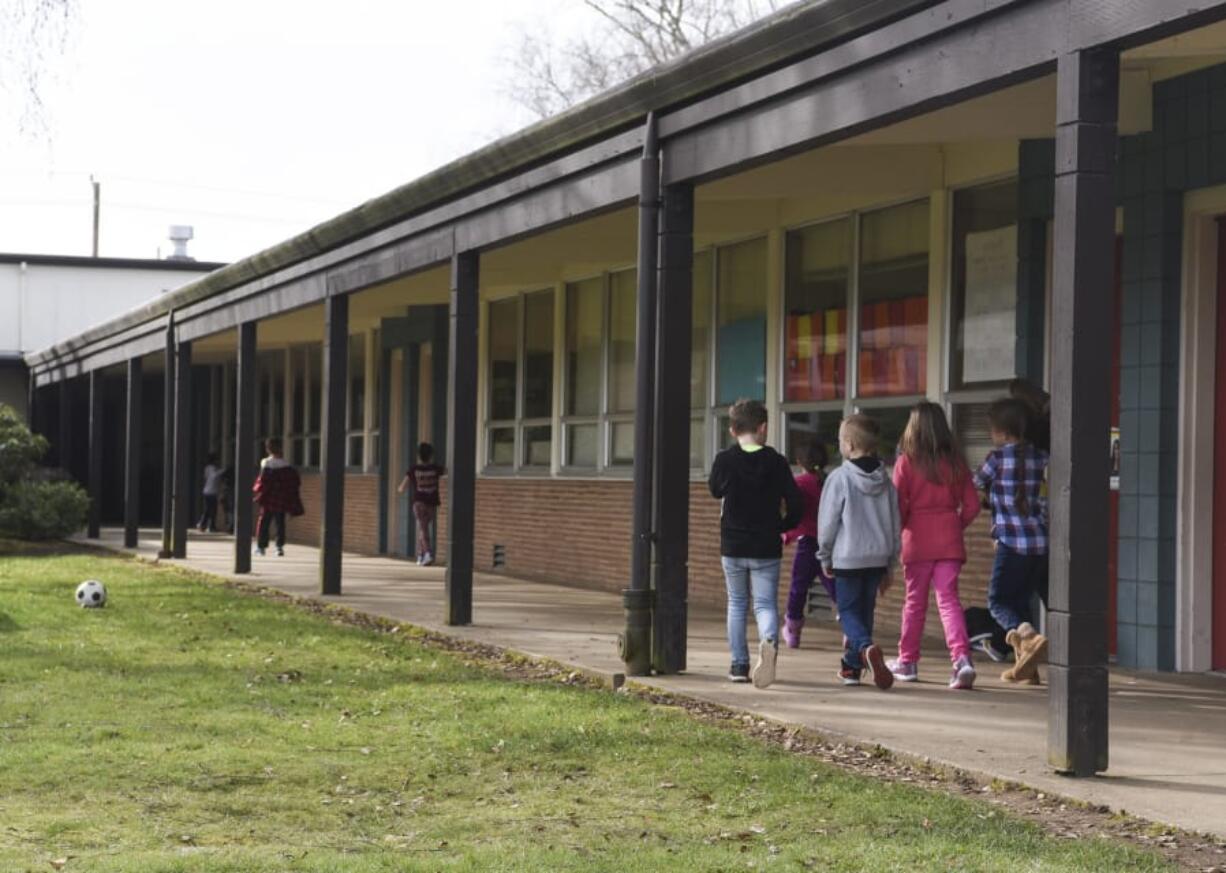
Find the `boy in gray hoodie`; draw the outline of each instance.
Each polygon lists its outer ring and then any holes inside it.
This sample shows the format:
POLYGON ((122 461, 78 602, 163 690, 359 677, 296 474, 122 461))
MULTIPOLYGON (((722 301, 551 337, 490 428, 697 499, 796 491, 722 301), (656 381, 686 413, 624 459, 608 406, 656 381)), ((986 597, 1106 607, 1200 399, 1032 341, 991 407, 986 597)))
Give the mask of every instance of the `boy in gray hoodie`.
POLYGON ((894 678, 872 637, 876 597, 888 589, 891 573, 899 558, 901 525, 897 496, 888 471, 876 453, 879 431, 876 421, 865 415, 855 413, 844 420, 839 429, 839 444, 844 463, 828 476, 823 488, 818 517, 818 558, 825 572, 835 579, 837 609, 846 641, 839 676, 844 685, 859 685, 863 669, 868 666, 875 684, 883 690, 892 686, 894 678))

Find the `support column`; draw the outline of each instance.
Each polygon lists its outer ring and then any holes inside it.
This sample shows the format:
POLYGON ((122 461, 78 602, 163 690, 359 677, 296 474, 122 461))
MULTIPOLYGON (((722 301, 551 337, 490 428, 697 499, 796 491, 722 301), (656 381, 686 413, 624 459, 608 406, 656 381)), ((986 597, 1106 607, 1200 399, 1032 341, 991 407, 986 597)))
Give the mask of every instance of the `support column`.
POLYGON ((452 262, 448 356, 448 371, 446 457, 448 465, 448 544, 445 583, 446 621, 450 625, 466 625, 472 622, 472 596, 474 557, 478 342, 479 255, 475 250, 454 254, 452 262))
POLYGON ((343 544, 345 457, 346 437, 346 407, 348 372, 349 299, 347 295, 333 295, 325 299, 325 321, 322 375, 322 430, 321 487, 320 591, 325 595, 341 595, 342 552, 343 544))
POLYGON ((655 594, 652 665, 657 674, 680 673, 686 669, 687 643, 688 549, 690 486, 690 445, 693 229, 694 211, 693 187, 687 183, 665 187, 660 209, 655 438, 654 450, 655 528, 655 558, 652 575, 655 594))
POLYGON ((235 550, 234 572, 240 575, 251 571, 253 503, 252 498, 256 462, 255 405, 257 323, 253 321, 239 325, 237 351, 234 476, 234 490, 233 495, 235 550))
POLYGON ((654 595, 651 586, 651 571, 654 531, 654 497, 653 456, 656 448, 655 415, 659 200, 660 171, 658 138, 654 116, 649 114, 646 125, 645 143, 640 165, 636 312, 634 454, 632 512, 631 569, 629 585, 623 592, 626 625, 619 641, 619 650, 628 676, 650 674, 652 659, 652 610, 654 595))
POLYGON ((174 422, 173 505, 172 558, 186 559, 188 530, 195 505, 194 496, 190 491, 192 456, 191 450, 192 400, 191 391, 192 347, 190 341, 180 341, 177 345, 174 373, 174 422))
POLYGON ((168 558, 172 557, 173 531, 174 457, 175 342, 173 314, 166 328, 164 353, 163 402, 163 444, 161 524, 162 528, 162 546, 159 552, 159 558, 168 558))
POLYGON ((103 449, 102 445, 103 403, 103 375, 99 369, 89 371, 88 381, 89 393, 88 437, 88 471, 87 475, 90 504, 87 519, 87 538, 100 539, 103 449))
POLYGON ((1058 59, 1052 322, 1052 459, 1049 473, 1051 549, 1048 628, 1050 640, 1048 760, 1058 771, 1085 777, 1108 769, 1108 697, 1106 617, 1107 598, 1109 457, 1103 449, 1110 424, 1109 386, 1112 350, 1110 333, 1102 329, 1104 314, 1111 312, 1115 208, 1113 177, 1116 158, 1119 60, 1115 51, 1097 50, 1064 55, 1058 59))
POLYGON ((124 479, 124 547, 135 548, 139 541, 140 501, 141 433, 141 413, 143 378, 143 363, 141 358, 132 358, 127 361, 126 386, 126 413, 124 479))

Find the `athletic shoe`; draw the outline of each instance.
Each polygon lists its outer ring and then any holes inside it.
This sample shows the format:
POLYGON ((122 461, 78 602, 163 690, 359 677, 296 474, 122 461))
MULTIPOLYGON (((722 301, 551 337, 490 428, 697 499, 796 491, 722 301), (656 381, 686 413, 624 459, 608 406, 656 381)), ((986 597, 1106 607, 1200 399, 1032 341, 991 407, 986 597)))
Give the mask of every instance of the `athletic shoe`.
POLYGON ((763 639, 759 645, 759 659, 752 672, 752 681, 756 688, 763 689, 769 687, 775 680, 777 652, 778 645, 776 640, 763 639))
POLYGON ((882 653, 878 645, 871 644, 863 649, 861 655, 862 659, 872 674, 874 683, 879 689, 884 690, 891 688, 894 683, 894 675, 887 667, 882 653))
POLYGON ((916 682, 918 679, 918 673, 917 664, 908 662, 902 662, 897 659, 891 659, 886 664, 887 669, 891 672, 896 680, 904 682, 916 682))
POLYGON ((434 562, 434 558, 432 554, 428 552, 426 552, 423 557, 423 566, 431 566, 434 562))
POLYGON ((783 633, 783 639, 788 648, 798 648, 800 644, 800 637, 805 621, 803 617, 799 619, 785 618, 783 633))
POLYGON ((973 649, 983 653, 993 661, 998 663, 1006 661, 1008 657, 1008 653, 997 648, 993 643, 992 634, 989 633, 978 637, 972 637, 970 641, 973 649))
POLYGON ((415 560, 418 566, 424 566, 424 555, 417 555, 415 560))
POLYGON ((728 675, 728 677, 731 682, 740 684, 749 682, 750 667, 748 663, 732 663, 728 675))
POLYGON ((862 671, 859 669, 851 668, 845 665, 842 665, 836 676, 844 686, 857 686, 861 684, 861 679, 862 671))
POLYGON ((972 689, 976 676, 976 672, 970 658, 964 657, 958 659, 953 666, 949 685, 950 689, 967 690, 972 689))
POLYGON ((284 556, 285 552, 283 547, 277 547, 276 552, 277 556, 284 556))
POLYGON ((264 556, 266 552, 264 548, 256 547, 253 553, 257 556, 264 556))

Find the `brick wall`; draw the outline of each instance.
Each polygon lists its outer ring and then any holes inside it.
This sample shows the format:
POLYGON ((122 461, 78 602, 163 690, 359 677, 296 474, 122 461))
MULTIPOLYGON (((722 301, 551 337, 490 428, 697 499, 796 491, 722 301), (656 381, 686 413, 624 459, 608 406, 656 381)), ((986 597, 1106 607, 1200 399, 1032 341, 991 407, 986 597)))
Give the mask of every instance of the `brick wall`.
MULTIPOLYGON (((374 474, 349 473, 345 478, 345 502, 343 548, 348 551, 365 554, 375 554, 378 550, 378 477, 374 474)), ((303 516, 288 520, 288 538, 289 542, 316 546, 319 542, 321 521, 320 478, 319 472, 307 471, 302 473, 301 497, 306 511, 303 516)))

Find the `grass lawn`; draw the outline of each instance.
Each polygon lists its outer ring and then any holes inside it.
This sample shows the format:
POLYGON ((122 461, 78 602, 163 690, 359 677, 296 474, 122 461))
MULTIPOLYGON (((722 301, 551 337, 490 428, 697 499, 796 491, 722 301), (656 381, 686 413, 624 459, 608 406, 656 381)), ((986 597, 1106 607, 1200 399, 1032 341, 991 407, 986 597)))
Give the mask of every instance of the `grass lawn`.
POLYGON ((49 870, 51 861, 69 856, 65 871, 662 870, 1167 870, 1161 860, 1103 839, 1057 840, 986 805, 906 786, 876 783, 632 698, 554 683, 517 682, 402 638, 349 627, 289 606, 123 559, 88 553, 6 556, 0 551, 0 871, 49 870), (85 577, 104 580, 112 602, 103 610, 81 610, 73 602, 74 587, 85 577))

